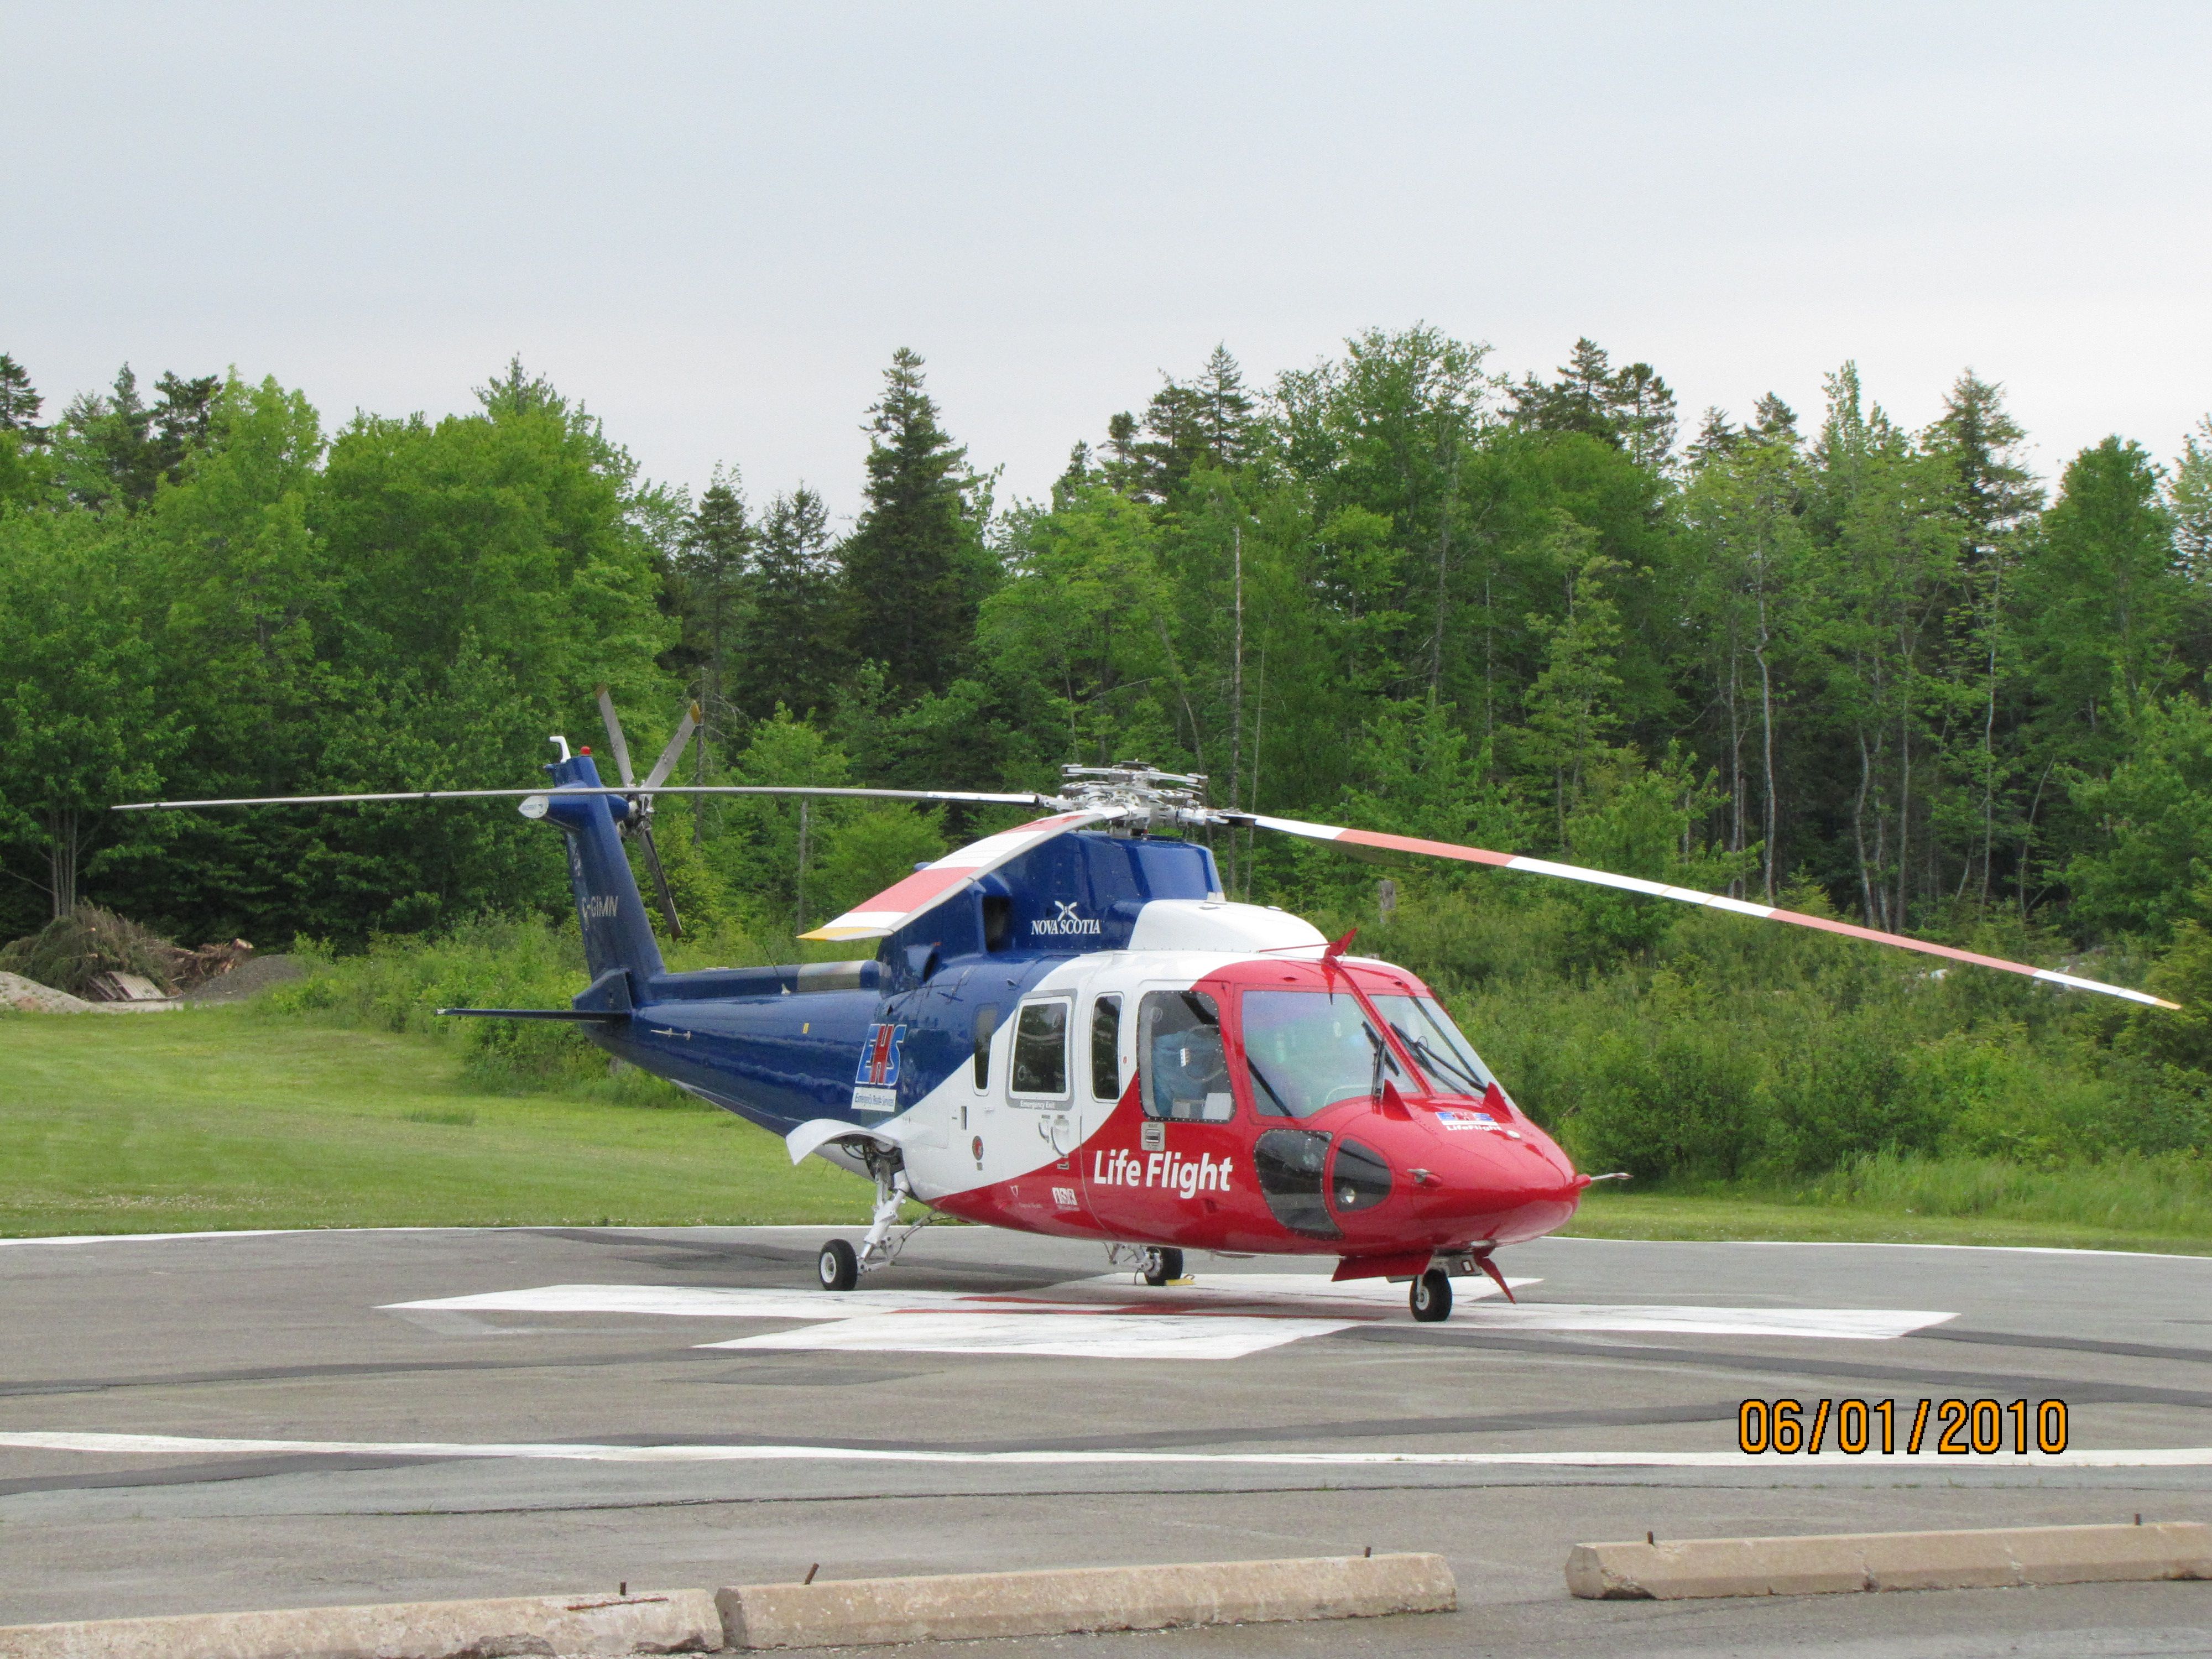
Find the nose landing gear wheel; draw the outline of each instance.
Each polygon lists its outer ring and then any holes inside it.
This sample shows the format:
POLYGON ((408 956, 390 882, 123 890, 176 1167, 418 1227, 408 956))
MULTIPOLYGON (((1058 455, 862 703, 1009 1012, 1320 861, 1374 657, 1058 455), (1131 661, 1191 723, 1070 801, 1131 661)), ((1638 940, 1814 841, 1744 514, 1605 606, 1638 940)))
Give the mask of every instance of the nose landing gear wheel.
POLYGON ((856 1285, 859 1276, 858 1259, 853 1246, 844 1239, 831 1239, 822 1249, 817 1263, 818 1279, 823 1289, 834 1291, 851 1291, 856 1285))
POLYGON ((1419 1322, 1439 1322, 1449 1318, 1452 1307, 1453 1295, 1449 1277, 1441 1269, 1431 1267, 1413 1281, 1409 1293, 1409 1304, 1413 1318, 1419 1322))
POLYGON ((1183 1277, 1183 1254, 1179 1249, 1150 1248, 1145 1252, 1141 1271, 1142 1279, 1148 1286, 1161 1286, 1183 1277))

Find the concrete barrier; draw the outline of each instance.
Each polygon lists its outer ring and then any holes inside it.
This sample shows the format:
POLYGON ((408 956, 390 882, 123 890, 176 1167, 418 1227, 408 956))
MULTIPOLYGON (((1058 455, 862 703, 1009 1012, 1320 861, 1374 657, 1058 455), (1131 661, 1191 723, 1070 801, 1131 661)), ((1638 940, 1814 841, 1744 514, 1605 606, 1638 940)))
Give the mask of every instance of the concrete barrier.
POLYGON ((501 1656, 626 1656, 719 1650, 725 1640, 714 1597, 703 1589, 629 1595, 575 1595, 326 1607, 0 1627, 0 1659, 498 1659, 501 1656))
POLYGON ((1567 1586, 1573 1595, 1591 1599, 1654 1599, 1819 1594, 1846 1591, 2003 1587, 2093 1582, 2212 1578, 2212 1528, 2190 1522, 2144 1525, 2092 1525, 1948 1531, 1581 1544, 1573 1547, 1565 1566, 1567 1586))
POLYGON ((1456 1607, 1455 1583, 1442 1556, 1405 1553, 1375 1556, 1024 1571, 787 1583, 726 1589, 717 1594, 726 1641, 734 1649, 806 1648, 1369 1616, 1450 1610, 1456 1607))

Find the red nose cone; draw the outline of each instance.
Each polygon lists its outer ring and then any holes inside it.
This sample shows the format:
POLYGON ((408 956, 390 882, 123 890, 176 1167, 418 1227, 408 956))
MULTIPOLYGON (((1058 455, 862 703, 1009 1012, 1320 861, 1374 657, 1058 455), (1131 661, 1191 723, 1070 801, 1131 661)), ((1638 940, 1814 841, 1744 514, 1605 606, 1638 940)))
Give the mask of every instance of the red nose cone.
MULTIPOLYGON (((1386 1099, 1372 1108, 1354 1109, 1335 1126, 1342 1143, 1334 1168, 1329 1203, 1351 1251, 1522 1242, 1553 1231, 1571 1218, 1586 1182, 1549 1136, 1504 1103, 1386 1099), (1362 1164, 1346 1161, 1355 1153, 1389 1167, 1388 1197, 1361 1197, 1362 1164)), ((1376 1170, 1364 1173, 1371 1195, 1376 1170)))

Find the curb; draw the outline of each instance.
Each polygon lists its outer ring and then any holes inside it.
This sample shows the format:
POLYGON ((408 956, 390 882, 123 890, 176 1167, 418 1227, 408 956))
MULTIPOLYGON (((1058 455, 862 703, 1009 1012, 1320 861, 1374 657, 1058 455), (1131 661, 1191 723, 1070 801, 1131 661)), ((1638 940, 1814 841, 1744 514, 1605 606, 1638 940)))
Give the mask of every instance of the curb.
POLYGON ((1456 1585, 1443 1557, 1425 1553, 1370 1556, 1061 1570, 787 1583, 722 1589, 717 1595, 727 1644, 733 1649, 804 1648, 1359 1617, 1455 1609, 1456 1585))
POLYGON ((0 1627, 0 1659, 492 1659, 508 1655, 619 1656, 715 1650, 724 1644, 721 1624, 711 1594, 695 1590, 623 1596, 553 1596, 341 1607, 0 1627))
POLYGON ((2212 1528, 2191 1522, 2143 1525, 2094 1525, 1927 1532, 1581 1544, 1572 1548, 1565 1570, 1570 1593, 1585 1599, 1657 1599, 1820 1594, 1850 1591, 2010 1587, 2076 1583, 2212 1578, 2212 1528))
POLYGON ((827 1646, 1374 1616, 1455 1608, 1455 1582, 1441 1555, 1407 1554, 1024 1571, 789 1583, 634 1595, 533 1597, 326 1607, 0 1627, 0 1659, 501 1659, 501 1656, 609 1656, 827 1646))

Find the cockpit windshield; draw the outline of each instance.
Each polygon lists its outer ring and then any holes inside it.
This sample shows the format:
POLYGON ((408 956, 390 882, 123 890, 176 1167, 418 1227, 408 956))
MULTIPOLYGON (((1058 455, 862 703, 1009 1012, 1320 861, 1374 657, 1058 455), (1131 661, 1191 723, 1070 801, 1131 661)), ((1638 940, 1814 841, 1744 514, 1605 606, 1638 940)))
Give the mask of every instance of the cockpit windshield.
POLYGON ((1432 999, 1390 994, 1372 999, 1395 1036, 1425 1071, 1437 1092, 1482 1096, 1494 1079, 1445 1010, 1432 999))
MULTIPOLYGON (((1376 1034, 1356 999, 1341 992, 1294 990, 1246 991, 1242 1000, 1243 1036, 1255 1109, 1262 1116, 1305 1117, 1341 1100, 1370 1097, 1386 1077, 1403 1080, 1399 1063, 1376 1034)), ((1491 1074, 1447 1013, 1432 999, 1390 994, 1370 999, 1404 1049, 1423 1067, 1435 1092, 1480 1096, 1492 1081, 1491 1074)))
POLYGON ((1304 1117, 1343 1099, 1370 1097, 1383 1076, 1399 1076, 1401 1069, 1354 999, 1340 992, 1248 990, 1243 997, 1243 1033, 1255 1109, 1262 1116, 1304 1117))

